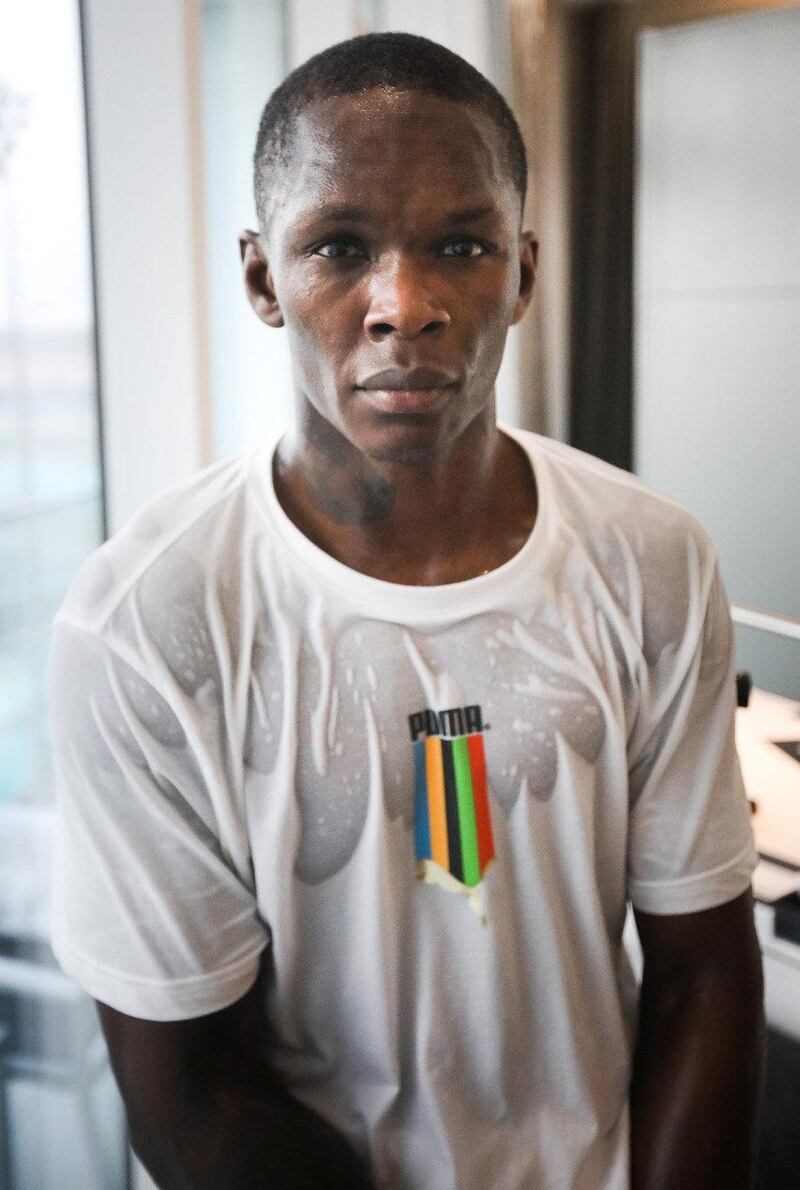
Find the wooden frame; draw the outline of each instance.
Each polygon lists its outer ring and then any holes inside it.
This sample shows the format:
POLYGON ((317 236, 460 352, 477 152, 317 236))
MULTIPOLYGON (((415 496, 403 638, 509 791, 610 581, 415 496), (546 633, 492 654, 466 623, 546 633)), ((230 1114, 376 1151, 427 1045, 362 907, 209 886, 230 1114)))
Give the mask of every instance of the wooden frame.
POLYGON ((638 6, 640 11, 640 25, 644 27, 655 27, 747 13, 762 10, 797 7, 799 0, 642 0, 638 6))

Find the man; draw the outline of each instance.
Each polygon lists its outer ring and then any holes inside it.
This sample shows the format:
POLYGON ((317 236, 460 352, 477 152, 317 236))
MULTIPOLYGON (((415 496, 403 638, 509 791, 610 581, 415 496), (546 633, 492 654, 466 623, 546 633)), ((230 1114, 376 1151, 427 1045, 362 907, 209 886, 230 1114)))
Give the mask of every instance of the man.
POLYGON ((323 53, 290 76, 265 107, 255 154, 259 229, 241 237, 246 288, 258 318, 288 331, 294 368, 295 426, 276 446, 215 465, 162 497, 92 557, 56 622, 52 683, 62 809, 55 948, 64 966, 95 996, 138 1152, 163 1190, 386 1187, 425 1190, 744 1188, 749 1181, 760 1055, 761 975, 748 889, 754 848, 733 745, 734 677, 729 613, 712 545, 688 514, 623 473, 559 444, 495 425, 494 384, 508 330, 529 305, 536 246, 520 229, 526 171, 520 132, 500 95, 464 61, 425 40, 390 33, 351 41, 323 53), (640 1010, 621 939, 628 900, 633 901, 644 957, 640 1010))

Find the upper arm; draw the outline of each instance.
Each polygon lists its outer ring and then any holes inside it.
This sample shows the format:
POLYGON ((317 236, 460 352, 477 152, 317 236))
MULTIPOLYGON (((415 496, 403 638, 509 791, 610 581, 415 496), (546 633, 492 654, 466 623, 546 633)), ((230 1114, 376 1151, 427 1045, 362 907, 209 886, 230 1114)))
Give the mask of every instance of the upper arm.
POLYGON ((138 1123, 146 1129, 151 1121, 164 1124, 190 1116, 195 1104, 211 1099, 233 1080, 241 1089, 256 1082, 260 1089, 277 1085, 270 1072, 266 1055, 266 1022, 261 978, 257 980, 252 989, 243 997, 225 1009, 189 1020, 155 1021, 130 1016, 98 1001, 97 1007, 111 1062, 134 1132, 138 1123))
POLYGON ((347 1140, 325 1120, 293 1098, 270 1068, 267 1052, 267 1028, 262 990, 258 981, 251 991, 229 1007, 205 1016, 179 1021, 150 1021, 132 1017, 98 1002, 98 1009, 112 1064, 125 1102, 134 1150, 159 1186, 167 1190, 252 1190, 266 1186, 343 1187, 364 1190, 372 1186, 364 1165, 347 1140))
POLYGON ((673 915, 657 915, 633 909, 644 960, 644 979, 650 985, 674 985, 689 981, 706 980, 731 980, 738 994, 761 997, 762 981, 761 955, 754 924, 752 895, 748 889, 736 898, 718 906, 697 912, 673 915))
POLYGON ((693 600, 683 630, 672 645, 664 647, 655 664, 642 676, 637 726, 628 745, 630 817, 629 821, 627 888, 629 898, 643 917, 674 917, 675 927, 656 922, 651 926, 665 946, 674 932, 684 941, 695 935, 714 934, 720 913, 725 919, 725 930, 748 931, 748 913, 742 907, 725 912, 712 908, 734 902, 749 886, 756 856, 749 808, 735 746, 736 684, 732 628, 729 605, 717 564, 706 577, 707 595, 693 600), (713 915, 707 928, 696 916, 709 908, 713 915))
POLYGON ((205 698, 190 703, 181 695, 168 667, 157 660, 155 647, 139 650, 133 640, 122 641, 61 621, 54 628, 50 676, 50 702, 59 812, 54 877, 52 946, 62 966, 94 999, 135 1017, 164 1021, 211 1014, 242 997, 251 986, 271 934, 259 912, 245 819, 239 805, 226 755, 204 750, 219 738, 218 705, 208 684, 205 698))

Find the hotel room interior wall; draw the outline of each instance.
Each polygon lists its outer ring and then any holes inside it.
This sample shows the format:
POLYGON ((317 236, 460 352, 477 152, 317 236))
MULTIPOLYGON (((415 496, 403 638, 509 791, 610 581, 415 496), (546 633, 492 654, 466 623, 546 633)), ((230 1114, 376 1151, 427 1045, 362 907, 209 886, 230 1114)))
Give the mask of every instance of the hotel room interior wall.
POLYGON ((208 457, 207 360, 205 346, 205 284, 203 259, 198 247, 202 211, 203 181, 195 134, 198 118, 196 6, 188 0, 144 0, 136 5, 117 0, 84 0, 91 182, 93 193, 100 354, 109 529, 113 532, 146 500, 195 469, 208 457))
POLYGON ((205 243, 209 287, 211 382, 213 414, 213 455, 217 459, 246 451, 265 439, 278 437, 291 419, 291 373, 286 332, 269 328, 259 321, 246 299, 237 237, 243 228, 257 228, 253 192, 252 157, 261 111, 266 99, 285 74, 287 48, 286 7, 282 0, 202 0, 202 127, 206 198, 205 243))
MULTIPOLYGON (((724 578, 733 601, 800 616, 797 533, 800 504, 797 458, 800 423, 800 229, 796 202, 800 189, 800 94, 796 80, 800 53, 800 7, 644 32, 640 52, 636 350, 637 368, 635 436, 636 470, 646 481, 678 498, 702 520, 719 548, 724 578)), ((739 632, 739 664, 752 670, 756 683, 792 697, 800 696, 797 649, 754 633, 739 632)))

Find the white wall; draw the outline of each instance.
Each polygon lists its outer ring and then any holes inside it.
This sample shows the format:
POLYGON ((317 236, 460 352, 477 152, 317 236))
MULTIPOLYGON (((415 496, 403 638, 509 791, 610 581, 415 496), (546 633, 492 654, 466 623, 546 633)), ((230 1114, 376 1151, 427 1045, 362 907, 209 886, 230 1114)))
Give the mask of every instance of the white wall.
POLYGON ((505 7, 496 0, 373 0, 361 4, 348 0, 288 0, 290 68, 294 68, 313 54, 340 40, 358 33, 374 31, 404 31, 427 37, 440 42, 469 61, 500 87, 505 85, 502 38, 499 34, 496 10, 505 7))
POLYGON ((204 269, 198 233, 202 215, 202 170, 197 151, 198 102, 196 30, 192 0, 84 0, 91 159, 90 170, 94 201, 98 319, 109 518, 112 531, 149 497, 194 470, 207 457, 207 432, 204 269))
POLYGON ((208 264, 213 410, 213 454, 219 458, 249 449, 263 439, 277 437, 291 419, 291 374, 286 331, 266 327, 255 315, 245 295, 237 238, 242 228, 257 228, 253 196, 252 157, 261 111, 268 96, 281 80, 286 71, 284 0, 202 0, 202 90, 206 207, 204 251, 208 264))
MULTIPOLYGON (((800 436, 800 92, 797 63, 800 59, 800 9, 793 8, 755 16, 740 16, 645 33, 641 38, 638 189, 635 467, 645 480, 677 497, 703 521, 719 548, 724 576, 732 600, 800 616, 800 484, 797 461, 800 436)), ((764 641, 741 647, 757 683, 800 696, 800 651, 779 643, 767 662, 764 641)))

